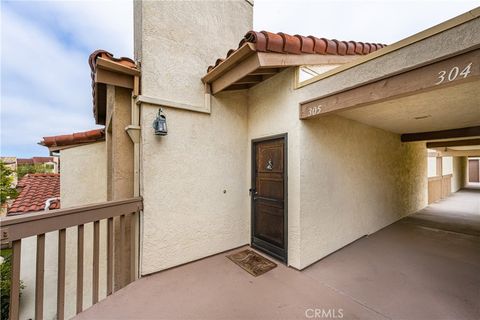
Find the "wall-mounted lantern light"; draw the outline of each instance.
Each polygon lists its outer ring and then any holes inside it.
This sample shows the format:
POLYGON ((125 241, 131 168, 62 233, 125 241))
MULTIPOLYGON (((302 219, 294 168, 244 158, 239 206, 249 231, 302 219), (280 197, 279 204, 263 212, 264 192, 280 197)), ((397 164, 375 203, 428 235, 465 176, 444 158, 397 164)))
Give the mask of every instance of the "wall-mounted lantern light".
POLYGON ((163 135, 161 136, 167 135, 167 128, 166 117, 163 113, 163 112, 162 108, 160 108, 157 116, 153 123, 153 127, 155 131, 155 135, 163 135))

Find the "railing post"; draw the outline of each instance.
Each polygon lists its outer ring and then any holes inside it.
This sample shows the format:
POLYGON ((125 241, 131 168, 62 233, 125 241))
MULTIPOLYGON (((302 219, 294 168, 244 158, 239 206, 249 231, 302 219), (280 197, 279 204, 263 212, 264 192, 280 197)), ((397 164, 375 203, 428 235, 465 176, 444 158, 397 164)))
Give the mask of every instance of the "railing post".
POLYGON ((111 295, 113 291, 113 264, 114 258, 113 253, 114 255, 114 248, 113 246, 114 242, 113 221, 114 223, 113 218, 109 218, 107 224, 107 295, 111 295))
POLYGON ((137 226, 136 219, 138 215, 138 212, 133 212, 130 216, 130 272, 129 283, 130 283, 136 280, 136 228, 137 226))
POLYGON ((64 320, 64 313, 65 291, 65 267, 66 245, 66 229, 61 229, 58 233, 58 268, 57 291, 57 320, 64 320))
POLYGON ((35 296, 35 319, 39 320, 43 319, 43 314, 44 292, 44 279, 45 257, 45 234, 41 234, 37 236, 36 262, 36 273, 35 296))
POLYGON ((83 311, 83 286, 84 256, 84 224, 77 226, 77 279, 76 302, 76 314, 77 314, 83 311))
POLYGON ((20 277, 21 255, 21 240, 16 240, 12 242, 12 256, 11 279, 10 297, 9 314, 9 320, 19 320, 19 309, 20 287, 20 277))
POLYGON ((119 275, 120 283, 119 288, 123 288, 126 284, 125 282, 127 270, 126 265, 126 256, 125 252, 126 248, 126 231, 125 218, 125 214, 120 216, 120 246, 119 251, 120 249, 119 255, 120 253, 120 268, 115 268, 115 272, 119 271, 119 275))
POLYGON ((93 265, 92 288, 92 305, 97 303, 98 302, 99 290, 99 228, 100 222, 95 220, 94 224, 93 241, 93 265))

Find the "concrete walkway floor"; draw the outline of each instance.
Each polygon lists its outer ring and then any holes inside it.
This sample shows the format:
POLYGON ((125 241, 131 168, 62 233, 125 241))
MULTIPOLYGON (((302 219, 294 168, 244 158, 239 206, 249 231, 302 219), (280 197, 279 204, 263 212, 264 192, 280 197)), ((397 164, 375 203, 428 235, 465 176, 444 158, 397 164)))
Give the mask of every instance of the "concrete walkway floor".
POLYGON ((282 265, 255 279, 221 254, 140 279, 77 316, 78 319, 311 319, 317 310, 318 319, 334 318, 353 319, 480 319, 480 190, 461 190, 450 197, 369 236, 355 242, 300 272, 282 265))

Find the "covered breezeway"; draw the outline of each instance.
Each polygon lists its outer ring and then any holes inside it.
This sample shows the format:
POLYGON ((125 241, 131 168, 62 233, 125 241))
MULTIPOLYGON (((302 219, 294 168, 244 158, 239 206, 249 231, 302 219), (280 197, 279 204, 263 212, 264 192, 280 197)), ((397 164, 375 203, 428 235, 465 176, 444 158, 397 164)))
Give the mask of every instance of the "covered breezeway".
POLYGON ((475 170, 470 162, 480 156, 480 56, 479 40, 477 36, 480 31, 480 10, 477 9, 394 44, 363 59, 319 75, 316 79, 310 80, 308 86, 310 91, 322 92, 318 96, 300 103, 299 118, 305 121, 334 114, 352 120, 396 134, 403 143, 425 143, 425 160, 428 164, 428 173, 423 178, 428 179, 428 204, 435 203, 466 186, 475 170), (333 88, 332 83, 341 83, 345 85, 341 88, 333 88))
POLYGON ((480 47, 479 42, 466 36, 480 30, 479 9, 477 9, 471 12, 476 18, 468 16, 467 21, 453 21, 436 27, 401 41, 390 48, 372 55, 369 59, 358 61, 321 75, 308 85, 323 93, 319 96, 300 103, 299 117, 305 122, 330 115, 335 115, 352 120, 396 134, 404 146, 413 143, 424 145, 424 161, 427 165, 427 173, 420 178, 422 182, 428 180, 425 191, 428 195, 428 204, 435 203, 466 187, 474 175, 478 177, 474 160, 480 156, 480 57, 480 47), (339 90, 329 89, 331 83, 345 83, 347 80, 351 84, 339 90), (454 45, 456 39, 464 39, 454 45))

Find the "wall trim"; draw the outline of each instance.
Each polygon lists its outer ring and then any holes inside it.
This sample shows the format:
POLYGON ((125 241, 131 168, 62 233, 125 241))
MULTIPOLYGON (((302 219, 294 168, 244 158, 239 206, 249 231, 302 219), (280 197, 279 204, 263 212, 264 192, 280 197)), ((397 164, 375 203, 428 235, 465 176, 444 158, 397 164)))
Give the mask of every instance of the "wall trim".
POLYGON ((202 113, 211 114, 211 96, 209 93, 205 93, 205 102, 203 106, 199 106, 182 103, 158 98, 144 95, 138 95, 135 100, 135 103, 138 105, 145 103, 161 107, 167 107, 185 110, 202 113))

